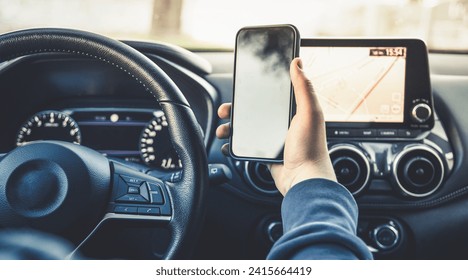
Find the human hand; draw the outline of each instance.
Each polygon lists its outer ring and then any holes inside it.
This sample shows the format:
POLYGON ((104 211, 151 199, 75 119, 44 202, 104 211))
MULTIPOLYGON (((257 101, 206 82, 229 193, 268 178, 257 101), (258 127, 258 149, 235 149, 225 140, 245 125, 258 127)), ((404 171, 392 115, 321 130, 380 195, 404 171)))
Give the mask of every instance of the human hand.
MULTIPOLYGON (((302 64, 301 59, 297 58, 292 61, 290 68, 290 73, 295 95, 296 105, 296 114, 292 120, 285 140, 284 159, 282 164, 273 164, 269 167, 277 188, 284 196, 292 186, 302 181, 313 178, 323 178, 336 181, 336 177, 329 156, 327 146, 324 116, 318 100, 311 83, 302 70, 302 64)), ((225 103, 220 106, 218 110, 219 118, 226 119, 230 118, 231 103, 225 103)), ((217 127, 216 134, 218 138, 227 138, 230 134, 229 122, 217 127)), ((227 145, 223 146, 223 153, 227 154, 227 145)))

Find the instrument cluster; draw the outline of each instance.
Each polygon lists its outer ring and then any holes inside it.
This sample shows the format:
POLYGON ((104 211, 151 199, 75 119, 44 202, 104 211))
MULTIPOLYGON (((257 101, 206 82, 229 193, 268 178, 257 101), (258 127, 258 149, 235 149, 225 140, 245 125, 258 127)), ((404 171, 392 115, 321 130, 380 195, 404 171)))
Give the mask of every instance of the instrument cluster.
POLYGON ((121 158, 133 162, 140 162, 152 167, 170 170, 176 170, 182 168, 182 163, 172 145, 168 128, 168 123, 163 111, 150 109, 106 108, 75 108, 77 109, 49 110, 36 113, 23 123, 19 129, 16 138, 16 145, 21 146, 33 141, 50 140, 59 140, 86 146, 96 150, 108 156, 121 158))

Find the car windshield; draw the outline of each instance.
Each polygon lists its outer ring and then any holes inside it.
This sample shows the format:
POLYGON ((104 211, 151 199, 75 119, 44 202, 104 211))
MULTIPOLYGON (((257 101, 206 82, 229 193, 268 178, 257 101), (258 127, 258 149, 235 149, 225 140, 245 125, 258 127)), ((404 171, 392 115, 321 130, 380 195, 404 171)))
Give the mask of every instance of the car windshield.
POLYGON ((39 27, 64 27, 91 31, 119 39, 154 40, 172 43, 191 49, 205 50, 218 49, 233 49, 236 31, 244 26, 284 23, 290 23, 297 26, 303 38, 312 37, 413 37, 423 39, 431 50, 458 51, 468 52, 468 0, 355 0, 351 1, 329 0, 325 1, 315 0, 243 0, 229 1, 207 0, 23 0, 0 0, 0 33, 26 28, 39 27))

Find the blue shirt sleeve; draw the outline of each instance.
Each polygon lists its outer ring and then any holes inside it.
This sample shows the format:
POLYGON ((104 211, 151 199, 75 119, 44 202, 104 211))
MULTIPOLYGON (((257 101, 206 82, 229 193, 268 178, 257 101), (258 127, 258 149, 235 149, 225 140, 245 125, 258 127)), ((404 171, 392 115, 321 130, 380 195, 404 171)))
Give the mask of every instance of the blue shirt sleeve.
POLYGON ((282 214, 284 235, 274 244, 267 258, 272 259, 315 259, 319 260, 330 259, 372 259, 372 255, 363 241, 356 235, 358 212, 357 204, 349 191, 338 183, 324 179, 310 179, 299 183, 289 190, 282 203, 282 214))

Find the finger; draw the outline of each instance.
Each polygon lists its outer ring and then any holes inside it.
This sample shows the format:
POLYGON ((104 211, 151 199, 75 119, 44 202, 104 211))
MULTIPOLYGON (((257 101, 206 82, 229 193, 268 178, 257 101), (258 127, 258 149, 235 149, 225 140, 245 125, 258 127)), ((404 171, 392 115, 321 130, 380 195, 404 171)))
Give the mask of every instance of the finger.
POLYGON ((228 138, 230 135, 230 123, 226 123, 217 127, 216 132, 216 134, 217 138, 222 139, 228 138))
POLYGON ((230 118, 231 108, 231 103, 223 103, 218 109, 218 116, 222 119, 228 119, 230 118))
POLYGON ((305 113, 310 114, 311 112, 318 113, 322 111, 317 97, 314 90, 311 82, 306 76, 302 68, 302 61, 300 58, 296 58, 291 62, 290 71, 291 79, 294 89, 295 98, 297 106, 297 113, 305 113))
POLYGON ((226 156, 230 156, 229 147, 229 143, 227 143, 223 145, 221 149, 222 153, 226 156))

